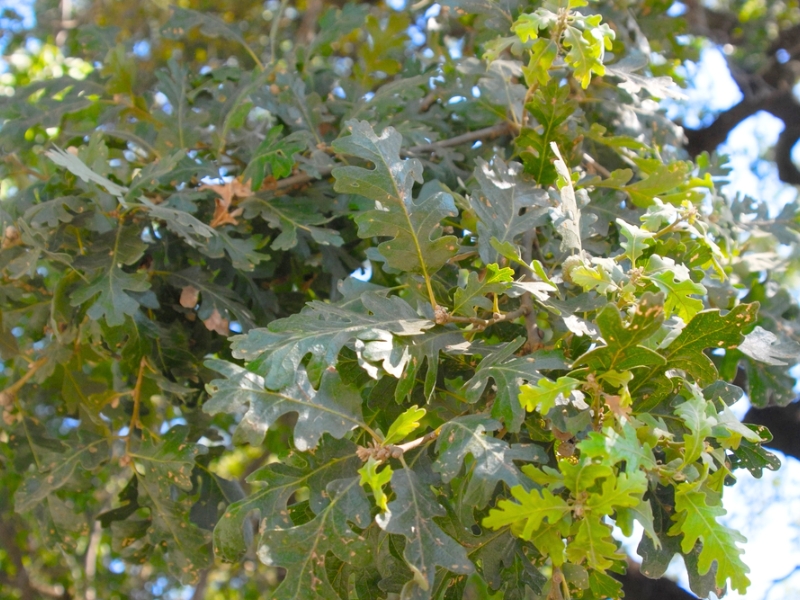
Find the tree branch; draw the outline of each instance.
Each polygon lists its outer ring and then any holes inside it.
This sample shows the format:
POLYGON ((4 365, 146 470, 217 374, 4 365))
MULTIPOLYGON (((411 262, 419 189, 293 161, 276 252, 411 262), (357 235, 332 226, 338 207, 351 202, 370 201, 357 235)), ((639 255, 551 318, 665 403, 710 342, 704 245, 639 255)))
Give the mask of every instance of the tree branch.
POLYGON ((791 158, 791 150, 800 137, 800 106, 790 89, 776 91, 766 96, 760 95, 750 99, 745 98, 738 104, 720 114, 710 126, 697 130, 684 129, 688 142, 685 148, 693 158, 704 151, 711 152, 726 140, 727 136, 738 124, 759 111, 763 110, 782 120, 785 126, 775 147, 775 160, 781 181, 792 184, 800 184, 800 173, 791 158))

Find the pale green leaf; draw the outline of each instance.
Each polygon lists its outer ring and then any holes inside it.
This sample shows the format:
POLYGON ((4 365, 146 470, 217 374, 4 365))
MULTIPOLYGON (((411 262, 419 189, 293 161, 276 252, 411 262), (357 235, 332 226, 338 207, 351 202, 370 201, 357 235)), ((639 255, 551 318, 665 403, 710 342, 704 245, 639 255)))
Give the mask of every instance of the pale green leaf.
POLYGON ((386 445, 396 444, 404 439, 420 426, 419 420, 423 418, 427 411, 414 405, 396 418, 389 428, 383 442, 386 445))
POLYGON ((476 316, 476 307, 481 308, 488 311, 492 309, 492 303, 486 296, 490 294, 500 295, 507 290, 513 280, 514 270, 510 268, 501 268, 496 264, 488 264, 483 279, 479 279, 478 273, 471 271, 465 286, 457 288, 454 294, 454 302, 452 312, 455 315, 476 316))

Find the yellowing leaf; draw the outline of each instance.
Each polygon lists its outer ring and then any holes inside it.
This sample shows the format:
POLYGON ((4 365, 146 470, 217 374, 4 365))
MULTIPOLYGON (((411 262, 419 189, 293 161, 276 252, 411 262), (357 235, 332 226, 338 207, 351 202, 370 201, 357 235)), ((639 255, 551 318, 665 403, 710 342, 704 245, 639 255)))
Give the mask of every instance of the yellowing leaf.
POLYGON ((698 571, 701 575, 710 571, 713 561, 717 564, 716 582, 718 587, 725 587, 726 581, 730 578, 732 588, 743 594, 751 582, 746 575, 750 570, 741 559, 742 549, 736 544, 743 544, 747 540, 742 535, 717 522, 717 517, 723 516, 728 512, 720 506, 708 504, 707 494, 697 489, 695 484, 685 483, 679 485, 675 494, 675 522, 669 531, 669 535, 683 534, 681 548, 684 553, 690 552, 698 541, 703 542, 698 564, 698 571))
POLYGON ((387 509, 388 498, 382 487, 390 482, 393 471, 390 465, 386 465, 382 471, 378 472, 378 467, 382 464, 371 456, 363 467, 357 470, 361 477, 360 481, 361 485, 369 485, 373 493, 377 505, 384 513, 387 509))
POLYGON ((497 505, 482 522, 483 526, 498 529, 510 525, 517 536, 530 541, 535 535, 546 518, 550 524, 556 523, 571 510, 567 503, 561 498, 552 494, 548 489, 527 491, 521 486, 514 486, 511 490, 511 494, 518 501, 500 500, 497 505))
POLYGON ((538 381, 536 385, 523 385, 520 389, 519 401, 528 412, 532 412, 538 409, 541 415, 546 415, 549 410, 555 406, 557 398, 561 395, 566 398, 581 382, 578 380, 568 377, 561 377, 555 382, 543 377, 538 381))

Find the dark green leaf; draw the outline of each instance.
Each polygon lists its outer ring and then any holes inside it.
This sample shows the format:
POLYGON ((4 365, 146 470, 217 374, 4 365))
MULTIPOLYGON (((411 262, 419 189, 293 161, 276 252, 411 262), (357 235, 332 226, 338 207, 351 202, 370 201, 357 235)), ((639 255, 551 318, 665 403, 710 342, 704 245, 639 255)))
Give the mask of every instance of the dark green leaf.
POLYGON ((220 413, 238 414, 244 412, 235 434, 236 439, 253 445, 261 444, 268 429, 284 414, 294 412, 299 415, 294 431, 294 443, 297 448, 304 451, 315 447, 325 432, 339 439, 356 426, 365 426, 361 416, 361 399, 356 388, 344 384, 335 369, 327 369, 323 374, 319 389, 315 390, 309 382, 305 369, 298 369, 294 382, 278 391, 273 391, 265 387, 264 378, 250 371, 218 359, 210 359, 205 363, 208 367, 226 375, 226 379, 215 379, 207 386, 212 396, 203 406, 203 410, 212 415, 220 413))
POLYGON ((446 513, 428 487, 422 483, 415 472, 406 467, 393 473, 391 485, 396 497, 389 505, 389 509, 385 514, 377 516, 376 520, 382 529, 390 533, 402 535, 407 539, 403 555, 415 577, 403 587, 403 596, 410 598, 429 598, 436 574, 436 566, 442 567, 455 573, 468 574, 474 571, 474 567, 462 546, 442 531, 432 518, 445 516, 446 513))

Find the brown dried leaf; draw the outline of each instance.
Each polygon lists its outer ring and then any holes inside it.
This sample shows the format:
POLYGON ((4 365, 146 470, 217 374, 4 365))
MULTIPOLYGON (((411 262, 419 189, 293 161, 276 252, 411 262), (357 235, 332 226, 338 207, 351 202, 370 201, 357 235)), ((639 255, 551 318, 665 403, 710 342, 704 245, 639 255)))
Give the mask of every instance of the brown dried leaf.
POLYGON ((180 298, 180 305, 185 308, 194 308, 197 304, 199 297, 199 290, 192 285, 188 285, 182 289, 182 292, 180 298))
POLYGON ((222 317, 216 308, 215 308, 209 318, 203 321, 208 330, 213 331, 221 335, 227 336, 230 332, 229 327, 229 320, 222 317))
POLYGON ((603 394, 605 402, 611 412, 618 417, 629 416, 631 413, 631 407, 628 402, 623 402, 622 396, 617 395, 603 394))
POLYGON ((204 185, 200 186, 199 190, 210 189, 220 197, 215 200, 215 211, 209 226, 216 228, 228 224, 236 225, 239 222, 235 218, 242 214, 243 208, 238 208, 230 211, 234 198, 244 198, 254 195, 248 185, 244 184, 235 179, 222 185, 204 185))

